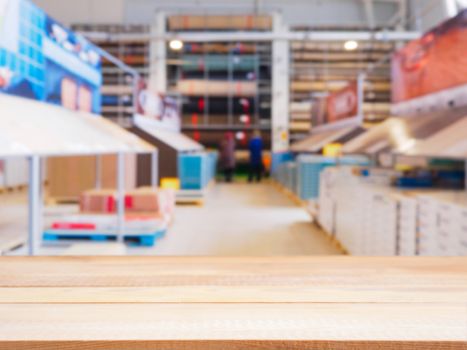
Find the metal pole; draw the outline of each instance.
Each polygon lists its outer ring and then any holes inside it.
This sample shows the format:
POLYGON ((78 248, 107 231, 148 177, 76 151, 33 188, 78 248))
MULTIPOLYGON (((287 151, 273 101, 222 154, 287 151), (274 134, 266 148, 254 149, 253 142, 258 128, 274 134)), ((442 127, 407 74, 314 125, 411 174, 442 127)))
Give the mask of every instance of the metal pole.
POLYGON ((96 158, 96 171, 95 188, 97 189, 101 189, 102 185, 101 180, 101 172, 102 164, 101 162, 102 160, 100 155, 97 155, 96 158))
POLYGON ((125 213, 125 157, 124 153, 118 153, 117 158, 117 241, 123 244, 124 240, 124 235, 125 213))
POLYGON ((159 150, 157 149, 152 153, 151 154, 151 171, 152 169, 151 176, 151 186, 156 189, 158 188, 159 180, 159 170, 158 166, 159 150))
POLYGON ((40 225, 41 205, 41 190, 40 181, 41 177, 40 168, 40 160, 39 156, 31 156, 29 159, 29 187, 28 218, 28 255, 33 256, 35 252, 36 245, 35 240, 39 235, 41 229, 40 225))
POLYGON ((465 160, 465 182, 464 187, 465 185, 465 189, 467 192, 467 160, 465 160))

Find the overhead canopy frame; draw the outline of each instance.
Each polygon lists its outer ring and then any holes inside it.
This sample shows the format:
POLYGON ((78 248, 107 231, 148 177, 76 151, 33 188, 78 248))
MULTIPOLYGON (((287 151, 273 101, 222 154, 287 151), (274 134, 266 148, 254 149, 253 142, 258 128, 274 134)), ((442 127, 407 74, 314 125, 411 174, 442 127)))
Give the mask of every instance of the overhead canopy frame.
POLYGON ((327 144, 334 143, 345 143, 364 132, 366 130, 359 126, 353 126, 351 127, 346 127, 336 130, 323 131, 323 132, 312 134, 306 138, 293 144, 291 147, 291 151, 296 152, 301 152, 314 153, 318 152, 324 148, 327 144))
POLYGON ((368 131, 345 144, 343 148, 343 152, 349 154, 365 154, 374 155, 383 152, 403 153, 409 150, 415 145, 417 141, 426 139, 457 121, 467 114, 467 109, 463 108, 461 109, 454 109, 447 111, 435 112, 421 116, 395 117, 390 117, 382 123, 368 130, 368 131))
POLYGON ((437 158, 460 159, 464 160, 467 159, 467 114, 466 116, 458 120, 452 124, 436 133, 430 137, 417 143, 410 149, 404 153, 405 155, 437 158))
POLYGON ((71 111, 63 108, 27 99, 0 94, 0 111, 1 115, 0 142, 0 157, 37 156, 67 156, 124 153, 151 153, 155 150, 153 146, 115 124, 99 116, 87 113, 71 111))
POLYGON ((99 116, 87 113, 78 112, 28 99, 0 94, 0 121, 2 125, 0 129, 0 158, 15 157, 27 157, 29 161, 29 234, 28 249, 30 256, 35 254, 35 239, 40 235, 43 197, 41 175, 41 157, 93 155, 106 154, 118 154, 117 179, 118 200, 117 205, 118 230, 117 235, 119 241, 123 241, 124 217, 124 153, 146 153, 153 154, 157 165, 157 149, 153 146, 115 124, 99 116))
POLYGON ((189 152, 202 151, 204 150, 204 146, 180 132, 166 130, 159 128, 155 125, 150 122, 146 122, 145 117, 135 116, 134 121, 134 125, 141 130, 146 133, 179 152, 189 152))

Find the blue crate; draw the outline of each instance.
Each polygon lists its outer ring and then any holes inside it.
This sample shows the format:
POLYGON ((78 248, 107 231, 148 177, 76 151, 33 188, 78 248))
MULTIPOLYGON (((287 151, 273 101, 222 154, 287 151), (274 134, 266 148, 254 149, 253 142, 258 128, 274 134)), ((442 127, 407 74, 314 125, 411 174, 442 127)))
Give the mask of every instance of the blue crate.
POLYGON ((321 172, 327 167, 336 165, 336 159, 320 156, 306 155, 302 155, 297 158, 297 178, 297 187, 296 191, 298 196, 303 200, 309 200, 318 198, 319 194, 319 180, 321 172))
POLYGON ((178 160, 178 175, 180 182, 180 186, 182 190, 201 190, 205 187, 207 172, 207 159, 205 153, 197 153, 193 154, 180 154, 178 160))
POLYGON ((275 173, 279 170, 284 163, 290 162, 294 160, 294 158, 293 153, 289 152, 278 152, 276 153, 272 153, 271 158, 271 173, 274 177, 275 173))
POLYGON ((178 175, 180 182, 180 186, 182 190, 202 190, 207 187, 211 180, 213 180, 216 174, 218 156, 217 152, 200 152, 194 153, 180 154, 178 158, 178 175))

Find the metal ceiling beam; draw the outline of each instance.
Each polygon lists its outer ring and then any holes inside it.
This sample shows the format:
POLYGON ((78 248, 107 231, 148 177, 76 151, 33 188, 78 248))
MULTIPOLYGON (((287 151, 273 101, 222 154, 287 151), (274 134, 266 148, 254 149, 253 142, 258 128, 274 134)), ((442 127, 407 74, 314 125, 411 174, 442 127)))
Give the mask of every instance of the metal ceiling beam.
POLYGON ((253 32, 200 32, 178 33, 168 33, 163 36, 151 36, 151 34, 116 34, 97 32, 81 32, 81 34, 91 40, 108 41, 122 41, 131 40, 152 41, 163 40, 168 41, 176 39, 186 42, 258 42, 278 40, 293 41, 321 41, 325 42, 354 40, 359 41, 408 41, 416 39, 421 36, 421 32, 411 31, 378 31, 374 32, 364 31, 289 31, 280 33, 266 32, 253 32))
POLYGON ((364 4, 365 11, 368 23, 368 27, 372 30, 375 26, 375 18, 374 13, 373 0, 363 0, 364 4))

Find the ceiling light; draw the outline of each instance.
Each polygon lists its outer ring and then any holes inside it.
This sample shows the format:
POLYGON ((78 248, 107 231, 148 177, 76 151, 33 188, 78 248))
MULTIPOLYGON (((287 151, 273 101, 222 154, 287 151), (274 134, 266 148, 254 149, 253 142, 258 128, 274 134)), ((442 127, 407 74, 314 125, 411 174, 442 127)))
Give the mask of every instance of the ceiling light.
POLYGON ((170 41, 169 46, 172 50, 177 51, 181 50, 182 49, 184 45, 182 41, 177 39, 175 39, 170 41))
POLYGON ((353 40, 349 40, 344 43, 344 46, 345 50, 350 51, 356 50, 358 47, 358 42, 353 40))

